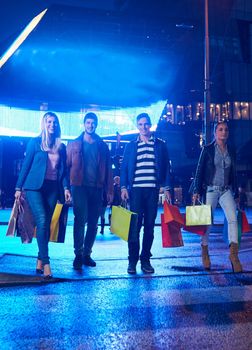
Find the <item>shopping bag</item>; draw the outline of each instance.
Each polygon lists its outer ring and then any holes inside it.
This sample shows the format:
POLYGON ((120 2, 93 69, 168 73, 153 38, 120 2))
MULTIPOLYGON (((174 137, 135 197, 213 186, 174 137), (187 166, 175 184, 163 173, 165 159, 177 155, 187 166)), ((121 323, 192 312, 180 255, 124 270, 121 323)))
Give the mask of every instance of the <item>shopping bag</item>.
MULTIPOLYGON (((205 225, 193 226, 188 226, 184 224, 183 229, 183 230, 188 232, 193 233, 200 235, 204 235, 206 232, 209 226, 205 225)), ((186 222, 186 215, 184 214, 185 215, 181 214, 184 216, 184 222, 186 222)))
POLYGON ((31 243, 33 238, 34 237, 36 228, 35 229, 35 224, 31 210, 25 196, 25 193, 22 193, 22 194, 19 201, 19 209, 17 221, 17 237, 21 238, 22 243, 31 243))
POLYGON ((126 241, 130 240, 133 241, 136 236, 137 226, 137 221, 138 215, 135 213, 121 206, 112 206, 111 222, 110 231, 114 234, 126 241))
MULTIPOLYGON (((7 235, 14 235, 21 238, 22 243, 31 243, 34 236, 36 239, 36 227, 34 219, 28 201, 26 200, 25 193, 22 193, 19 202, 15 208, 15 214, 17 215, 11 215, 11 220, 13 223, 13 218, 15 218, 15 230, 13 230, 14 224, 10 225, 10 229, 7 230, 7 235), (17 207, 17 213, 16 211, 17 207)), ((50 236, 49 241, 54 242, 60 243, 64 243, 67 223, 68 211, 68 205, 57 203, 51 220, 50 229, 50 236)))
POLYGON ((202 236, 205 235, 205 234, 207 230, 207 226, 205 225, 199 226, 201 225, 197 226, 185 226, 187 225, 183 226, 183 230, 188 232, 197 234, 202 236))
POLYGON ((242 232, 242 212, 238 210, 237 216, 238 232, 238 244, 239 246, 241 242, 242 232))
MULTIPOLYGON (((240 245, 242 236, 242 212, 238 210, 237 217, 238 235, 238 245, 240 245)), ((228 223, 226 217, 224 217, 223 234, 223 238, 224 240, 227 244, 231 243, 229 242, 228 233, 228 223)))
POLYGON ((184 225, 184 220, 182 215, 180 212, 178 207, 174 205, 169 204, 167 201, 165 201, 163 206, 164 210, 164 222, 167 223, 172 222, 176 222, 182 225, 184 225))
POLYGON ((7 236, 15 236, 16 234, 17 219, 18 215, 18 209, 19 205, 17 200, 15 200, 11 213, 10 218, 8 224, 6 235, 7 236))
POLYGON ((52 242, 60 243, 64 243, 65 239, 66 230, 69 206, 68 205, 64 205, 60 203, 57 203, 51 220, 50 229, 50 237, 49 241, 52 242))
POLYGON ((245 211, 241 211, 242 222, 242 226, 241 231, 242 229, 242 233, 246 233, 251 232, 251 229, 249 224, 248 221, 246 214, 246 212, 245 211))
POLYGON ((225 243, 229 244, 228 233, 228 225, 226 217, 224 217, 223 232, 222 230, 223 235, 223 239, 225 243))
POLYGON ((211 205, 193 205, 191 206, 186 206, 186 226, 192 226, 211 225, 212 223, 211 205))
POLYGON ((162 242, 162 246, 166 248, 171 247, 179 247, 184 245, 181 233, 181 226, 180 224, 175 222, 165 223, 164 216, 164 214, 161 214, 161 222, 162 242))

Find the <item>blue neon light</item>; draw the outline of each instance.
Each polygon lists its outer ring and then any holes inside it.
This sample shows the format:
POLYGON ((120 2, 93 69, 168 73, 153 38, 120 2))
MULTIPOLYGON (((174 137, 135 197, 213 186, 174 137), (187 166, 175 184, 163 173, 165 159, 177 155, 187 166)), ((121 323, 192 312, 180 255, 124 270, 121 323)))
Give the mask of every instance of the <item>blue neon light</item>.
MULTIPOLYGON (((123 133, 127 131, 131 131, 136 129, 135 123, 135 119, 138 114, 146 111, 151 117, 154 126, 158 121, 166 101, 160 101, 147 107, 117 108, 104 108, 101 110, 92 108, 88 108, 80 112, 68 112, 64 113, 55 111, 59 117, 61 123, 62 135, 62 139, 72 139, 78 136, 83 129, 82 127, 82 123, 85 113, 91 110, 97 114, 99 118, 97 133, 102 136, 115 135, 116 132, 123 133)), ((40 124, 40 120, 45 111, 26 110, 0 105, 0 135, 28 137, 38 136, 40 124)))

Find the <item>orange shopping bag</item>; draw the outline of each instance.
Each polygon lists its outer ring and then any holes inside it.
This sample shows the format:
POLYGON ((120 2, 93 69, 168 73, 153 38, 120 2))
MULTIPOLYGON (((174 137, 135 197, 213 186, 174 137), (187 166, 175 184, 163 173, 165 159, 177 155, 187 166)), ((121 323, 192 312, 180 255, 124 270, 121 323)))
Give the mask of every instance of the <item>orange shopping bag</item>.
POLYGON ((181 226, 180 224, 175 222, 165 223, 164 220, 164 214, 161 214, 161 222, 162 242, 162 246, 166 248, 171 247, 179 247, 184 245, 181 233, 181 226))
POLYGON ((182 227, 184 224, 184 219, 177 206, 169 204, 166 200, 164 203, 164 222, 166 223, 175 222, 181 225, 182 227))

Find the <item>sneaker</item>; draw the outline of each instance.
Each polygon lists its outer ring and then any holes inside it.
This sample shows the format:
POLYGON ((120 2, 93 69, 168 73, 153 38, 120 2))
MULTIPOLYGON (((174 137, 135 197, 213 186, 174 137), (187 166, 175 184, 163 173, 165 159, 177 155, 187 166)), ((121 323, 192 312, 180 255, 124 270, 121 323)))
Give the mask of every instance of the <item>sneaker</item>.
POLYGON ((151 265, 149 261, 143 261, 145 262, 141 262, 141 268, 143 272, 147 274, 151 274, 155 272, 154 268, 151 265))
POLYGON ((96 262, 89 256, 84 256, 82 261, 85 266, 89 266, 94 267, 96 266, 96 262))
POLYGON ((82 255, 76 255, 76 256, 73 262, 73 268, 76 270, 81 270, 82 268, 82 263, 83 265, 82 260, 82 255))
POLYGON ((128 274, 136 274, 136 264, 134 263, 129 263, 127 270, 128 274))

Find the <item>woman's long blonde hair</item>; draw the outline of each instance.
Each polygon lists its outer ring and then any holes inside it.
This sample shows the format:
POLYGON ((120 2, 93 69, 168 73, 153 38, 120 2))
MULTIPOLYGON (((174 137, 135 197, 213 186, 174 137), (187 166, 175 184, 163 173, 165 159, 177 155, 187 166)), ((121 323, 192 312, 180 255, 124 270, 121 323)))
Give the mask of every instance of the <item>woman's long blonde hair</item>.
POLYGON ((41 149, 44 151, 52 150, 56 152, 59 148, 61 143, 61 130, 59 121, 58 117, 55 113, 51 112, 46 112, 48 113, 45 113, 41 120, 41 131, 40 135, 42 140, 41 143, 41 149), (57 127, 55 131, 54 137, 55 138, 51 139, 46 127, 46 121, 48 117, 54 117, 57 123, 57 127))

